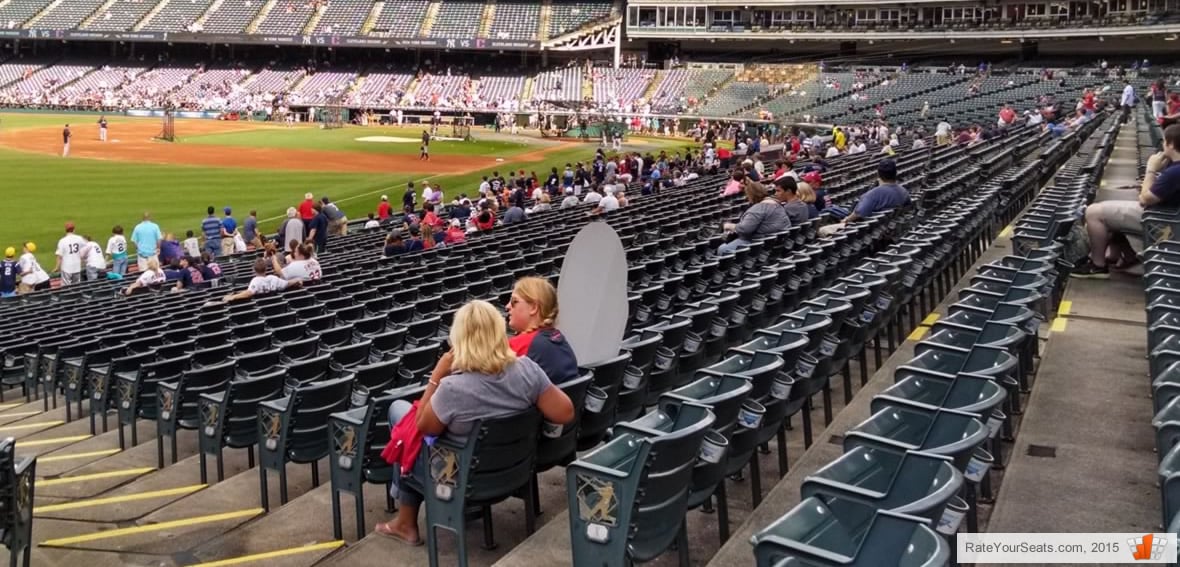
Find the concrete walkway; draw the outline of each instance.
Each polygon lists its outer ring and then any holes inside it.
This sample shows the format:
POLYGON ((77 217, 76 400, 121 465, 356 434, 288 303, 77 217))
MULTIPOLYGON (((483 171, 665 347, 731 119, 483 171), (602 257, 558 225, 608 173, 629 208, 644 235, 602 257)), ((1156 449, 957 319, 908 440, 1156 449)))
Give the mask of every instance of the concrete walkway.
MULTIPOLYGON (((1145 315, 1142 284, 1135 275, 1114 273, 1109 281, 1071 280, 1061 311, 1065 319, 1047 347, 1016 446, 988 528, 992 532, 1148 532, 1157 530, 1162 520, 1156 474, 1149 379, 1147 375, 1145 315)), ((1097 196, 1101 200, 1133 198, 1138 189, 1120 189, 1137 185, 1136 133, 1133 124, 1123 126, 1097 196)))

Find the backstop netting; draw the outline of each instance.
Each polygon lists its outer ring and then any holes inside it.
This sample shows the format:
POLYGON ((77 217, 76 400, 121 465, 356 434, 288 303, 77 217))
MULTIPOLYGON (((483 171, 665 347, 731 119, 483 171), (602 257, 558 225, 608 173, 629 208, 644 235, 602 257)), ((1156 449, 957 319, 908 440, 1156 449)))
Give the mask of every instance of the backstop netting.
POLYGON ((329 105, 324 107, 322 114, 322 126, 326 129, 333 129, 342 128, 348 119, 348 109, 340 105, 329 105))
POLYGON ((157 138, 164 141, 173 142, 175 139, 174 116, 172 111, 165 111, 162 121, 161 130, 157 138))

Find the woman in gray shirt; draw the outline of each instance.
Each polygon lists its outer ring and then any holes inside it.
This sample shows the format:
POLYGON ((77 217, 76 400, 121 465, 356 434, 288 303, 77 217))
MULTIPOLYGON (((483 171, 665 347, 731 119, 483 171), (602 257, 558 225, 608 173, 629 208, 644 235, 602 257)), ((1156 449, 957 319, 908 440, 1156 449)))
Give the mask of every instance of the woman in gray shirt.
POLYGON ((726 224, 724 229, 736 236, 732 240, 721 245, 718 249, 718 254, 723 255, 731 254, 741 247, 749 246, 753 240, 783 231, 790 227, 790 221, 786 212, 776 199, 769 196, 764 186, 747 178, 743 185, 743 191, 751 206, 743 212, 736 224, 726 224))
MULTIPOLYGON (((487 301, 477 300, 465 305, 456 312, 450 334, 451 351, 443 355, 434 369, 418 405, 416 422, 418 430, 425 435, 441 436, 460 444, 465 443, 477 422, 483 419, 507 416, 535 405, 547 422, 564 425, 572 422, 575 416, 573 404, 566 394, 550 382, 544 370, 529 358, 516 356, 509 346, 503 316, 487 301)), ((422 544, 416 517, 424 498, 403 481, 397 485, 400 507, 394 520, 376 525, 377 533, 414 545, 422 544)), ((408 403, 399 400, 390 407, 390 424, 395 425, 411 410, 408 403)), ((416 479, 417 486, 428 486, 424 479, 416 479)))

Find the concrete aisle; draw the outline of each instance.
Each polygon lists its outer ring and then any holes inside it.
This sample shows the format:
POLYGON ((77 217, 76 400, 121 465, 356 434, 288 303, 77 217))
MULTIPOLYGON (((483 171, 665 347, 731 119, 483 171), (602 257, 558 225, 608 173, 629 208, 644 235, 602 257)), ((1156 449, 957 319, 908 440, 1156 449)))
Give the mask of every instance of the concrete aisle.
MULTIPOLYGON (((1061 311, 1063 316, 1048 344, 1003 485, 987 530, 993 532, 1155 532, 1162 521, 1156 477, 1157 459, 1155 453, 1147 359, 1143 285, 1137 276, 1114 272, 1110 280, 1071 280, 1061 311)), ((1124 126, 1103 179, 1099 200, 1134 198, 1135 191, 1119 188, 1136 185, 1135 127, 1124 126)))

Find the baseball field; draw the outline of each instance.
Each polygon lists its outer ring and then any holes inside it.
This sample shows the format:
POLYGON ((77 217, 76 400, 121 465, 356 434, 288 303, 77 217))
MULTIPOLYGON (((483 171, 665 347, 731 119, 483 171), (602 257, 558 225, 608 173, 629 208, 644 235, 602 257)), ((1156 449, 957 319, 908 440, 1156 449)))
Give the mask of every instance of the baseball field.
MULTIPOLYGON (((287 126, 271 123, 176 119, 176 142, 154 140, 161 127, 161 119, 109 116, 108 142, 99 141, 98 115, 0 112, 0 183, 5 221, 0 224, 0 249, 30 240, 38 244, 38 256, 47 269, 53 265, 53 250, 67 220, 76 222, 78 234, 91 236, 104 245, 114 225, 121 224, 129 234, 143 212, 148 210, 164 231, 183 239, 186 230, 198 231, 207 206, 232 207, 239 222, 251 209, 257 210, 263 229, 274 229, 287 207, 295 205, 307 191, 332 198, 354 220, 374 211, 381 194, 388 194, 398 208, 408 180, 415 182, 419 192, 424 179, 441 185, 448 200, 462 193, 475 195, 481 175, 523 169, 544 179, 549 168, 591 159, 596 145, 576 142, 559 142, 526 135, 499 135, 481 128, 472 129, 475 141, 448 140, 448 125, 430 145, 430 161, 418 160, 422 127, 353 126, 326 131, 314 125, 287 126), (62 130, 68 122, 73 133, 69 157, 62 157, 62 130)), ((683 146, 681 141, 657 139, 632 140, 627 148, 655 151, 683 146)))

